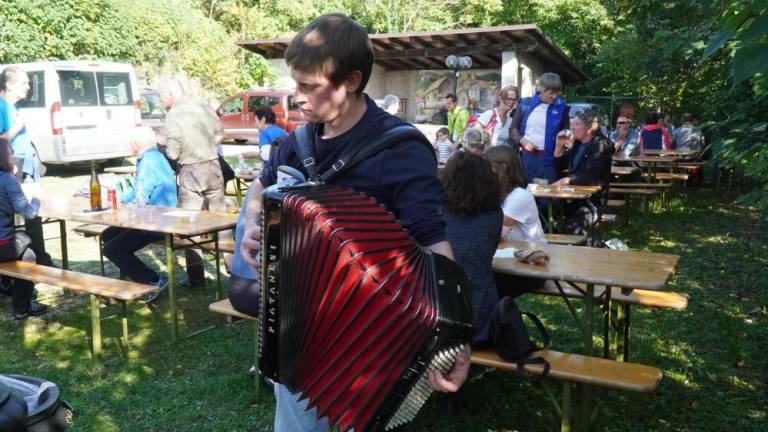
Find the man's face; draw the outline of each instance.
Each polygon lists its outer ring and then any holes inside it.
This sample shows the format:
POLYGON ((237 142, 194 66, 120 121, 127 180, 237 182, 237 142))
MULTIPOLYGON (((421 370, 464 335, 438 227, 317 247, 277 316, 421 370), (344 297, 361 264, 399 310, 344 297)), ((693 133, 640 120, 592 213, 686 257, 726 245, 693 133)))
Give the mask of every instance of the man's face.
POLYGON ((7 92, 14 97, 18 99, 22 99, 25 98, 30 87, 29 84, 29 80, 26 73, 21 73, 13 79, 7 82, 7 92))
POLYGON ((631 123, 627 117, 622 116, 618 117, 616 124, 618 130, 626 130, 629 128, 630 124, 631 123))
POLYGON ((445 107, 449 112, 454 110, 457 104, 456 102, 449 98, 446 98, 444 102, 444 105, 445 107))
POLYGON ((343 107, 348 101, 349 96, 347 86, 343 83, 337 87, 328 78, 318 71, 307 72, 291 68, 290 73, 296 84, 296 89, 294 95, 294 101, 299 107, 305 120, 316 123, 326 123, 332 121, 338 117, 343 107))
POLYGON ((541 102, 546 104, 550 104, 554 103, 561 94, 559 90, 546 89, 540 92, 539 98, 541 102))

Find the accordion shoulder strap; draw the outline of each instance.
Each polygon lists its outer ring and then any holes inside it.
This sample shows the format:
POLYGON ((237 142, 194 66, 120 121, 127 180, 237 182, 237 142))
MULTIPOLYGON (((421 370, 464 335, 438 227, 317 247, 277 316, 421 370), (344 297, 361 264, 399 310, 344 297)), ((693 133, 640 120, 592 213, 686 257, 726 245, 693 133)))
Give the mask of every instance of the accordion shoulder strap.
POLYGON ((306 124, 298 127, 294 132, 297 144, 295 149, 302 164, 305 168, 309 176, 309 180, 313 181, 317 180, 317 168, 313 150, 310 143, 310 134, 315 135, 309 128, 310 124, 306 124))
POLYGON ((426 145, 437 162, 434 150, 431 143, 428 140, 417 128, 411 125, 399 125, 385 132, 377 138, 366 142, 362 145, 353 147, 343 154, 326 170, 318 176, 320 181, 326 182, 360 162, 396 143, 406 140, 411 140, 418 141, 426 145))

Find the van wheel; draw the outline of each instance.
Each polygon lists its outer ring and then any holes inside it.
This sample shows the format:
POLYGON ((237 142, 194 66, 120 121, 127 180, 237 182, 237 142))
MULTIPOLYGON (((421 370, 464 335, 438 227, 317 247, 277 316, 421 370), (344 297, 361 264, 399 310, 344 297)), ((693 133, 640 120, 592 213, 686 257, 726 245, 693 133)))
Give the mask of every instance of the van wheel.
POLYGON ((238 144, 243 144, 248 142, 248 140, 246 139, 234 139, 234 142, 238 144))

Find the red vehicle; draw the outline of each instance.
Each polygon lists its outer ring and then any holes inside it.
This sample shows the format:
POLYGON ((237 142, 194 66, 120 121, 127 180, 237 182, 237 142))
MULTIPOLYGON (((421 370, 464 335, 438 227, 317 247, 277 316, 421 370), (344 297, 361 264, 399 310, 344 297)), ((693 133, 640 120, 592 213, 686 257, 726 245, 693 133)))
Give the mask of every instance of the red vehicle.
POLYGON ((258 142, 258 135, 259 131, 255 126, 255 120, 254 113, 257 108, 265 106, 272 108, 276 115, 276 124, 290 133, 299 126, 306 123, 303 119, 298 106, 293 103, 293 91, 285 90, 248 90, 238 93, 225 100, 216 111, 225 129, 225 139, 232 139, 236 142, 243 143, 247 141, 258 142))

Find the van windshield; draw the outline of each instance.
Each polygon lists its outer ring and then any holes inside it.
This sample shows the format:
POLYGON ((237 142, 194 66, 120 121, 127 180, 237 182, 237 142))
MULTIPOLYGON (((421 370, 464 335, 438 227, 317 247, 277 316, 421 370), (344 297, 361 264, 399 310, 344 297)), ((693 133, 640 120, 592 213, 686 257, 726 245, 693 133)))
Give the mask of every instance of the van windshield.
POLYGON ((94 76, 92 72, 78 71, 61 71, 57 71, 59 78, 59 84, 62 107, 89 106, 98 106, 98 100, 94 76))
POLYGON ((26 97, 18 101, 17 104, 19 108, 38 108, 45 107, 45 86, 44 77, 45 75, 43 71, 34 71, 32 72, 27 72, 30 87, 26 97))

